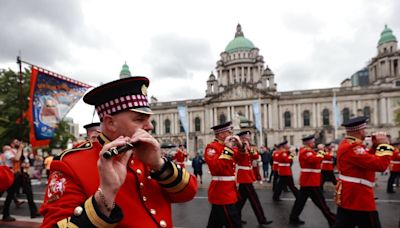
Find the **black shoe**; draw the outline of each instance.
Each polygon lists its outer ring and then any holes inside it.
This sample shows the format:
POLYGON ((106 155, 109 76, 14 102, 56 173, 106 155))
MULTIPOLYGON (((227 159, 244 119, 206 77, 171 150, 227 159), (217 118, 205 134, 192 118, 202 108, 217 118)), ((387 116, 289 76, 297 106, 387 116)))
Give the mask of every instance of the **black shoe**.
POLYGON ((241 224, 247 224, 247 221, 245 220, 241 220, 241 224))
POLYGON ((3 215, 2 221, 7 222, 12 222, 17 220, 13 217, 9 216, 5 216, 5 218, 3 215))
POLYGON ((21 200, 19 201, 17 201, 15 202, 16 208, 20 208, 22 204, 23 204, 27 201, 21 200))
POLYGON ((282 200, 278 198, 279 199, 275 199, 273 198, 274 203, 275 202, 279 202, 282 201, 282 200))
POLYGON ((386 192, 391 194, 396 192, 392 190, 390 191, 388 191, 386 192))
POLYGON ((261 223, 259 227, 263 227, 263 225, 268 225, 272 223, 273 221, 272 220, 268 221, 269 220, 265 221, 267 222, 261 223))
POLYGON ((299 219, 290 219, 290 222, 288 222, 292 225, 301 225, 305 224, 305 222, 299 219))
POLYGON ((42 215, 38 212, 36 212, 30 215, 32 216, 29 217, 33 218, 42 217, 42 215))

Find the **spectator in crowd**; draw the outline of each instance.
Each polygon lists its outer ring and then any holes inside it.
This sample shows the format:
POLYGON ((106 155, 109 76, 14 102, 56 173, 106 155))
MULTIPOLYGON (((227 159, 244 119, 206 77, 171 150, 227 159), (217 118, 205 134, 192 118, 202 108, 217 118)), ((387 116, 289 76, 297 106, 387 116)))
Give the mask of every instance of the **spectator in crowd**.
POLYGON ((200 179, 200 184, 202 184, 202 173, 203 175, 202 167, 205 162, 202 157, 198 152, 196 152, 196 156, 193 158, 192 163, 193 170, 196 177, 198 179, 200 179), (199 178, 198 177, 199 175, 199 178))
POLYGON ((265 181, 268 179, 269 170, 269 166, 271 158, 271 155, 268 148, 267 147, 263 147, 261 148, 261 152, 260 154, 263 167, 263 177, 265 181))
POLYGON ((13 184, 7 191, 7 196, 4 205, 3 212, 3 216, 2 220, 7 222, 16 221, 14 217, 10 216, 10 206, 11 202, 15 197, 16 192, 21 185, 27 197, 30 211, 31 218, 39 217, 40 215, 37 210, 36 204, 34 203, 33 198, 32 188, 29 175, 23 171, 24 167, 21 167, 21 161, 24 161, 25 159, 22 155, 23 150, 25 146, 22 142, 17 139, 13 139, 11 145, 10 143, 11 150, 7 150, 5 153, 6 161, 7 166, 12 167, 14 171, 14 180, 13 184))
POLYGON ((42 177, 43 165, 43 159, 40 155, 36 153, 34 163, 34 169, 32 177, 36 179, 40 182, 42 177))

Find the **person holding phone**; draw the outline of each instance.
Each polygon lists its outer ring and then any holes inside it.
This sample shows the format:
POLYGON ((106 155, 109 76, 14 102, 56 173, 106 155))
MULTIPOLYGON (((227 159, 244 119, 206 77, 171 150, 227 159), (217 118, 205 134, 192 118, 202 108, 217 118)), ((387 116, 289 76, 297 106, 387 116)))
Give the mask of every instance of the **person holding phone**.
POLYGON ((149 117, 152 113, 147 100, 147 89, 150 81, 145 77, 130 77, 110 82, 95 88, 85 95, 83 100, 88 104, 94 105, 100 118, 102 128, 96 141, 87 141, 72 149, 63 152, 54 159, 51 165, 50 176, 41 212, 44 216, 42 227, 173 227, 171 208, 171 204, 189 201, 194 198, 197 191, 197 179, 184 169, 162 157, 160 144, 150 133, 153 127, 149 117), (111 151, 120 151, 128 145, 134 145, 124 153, 114 154, 108 159, 104 157, 111 151))

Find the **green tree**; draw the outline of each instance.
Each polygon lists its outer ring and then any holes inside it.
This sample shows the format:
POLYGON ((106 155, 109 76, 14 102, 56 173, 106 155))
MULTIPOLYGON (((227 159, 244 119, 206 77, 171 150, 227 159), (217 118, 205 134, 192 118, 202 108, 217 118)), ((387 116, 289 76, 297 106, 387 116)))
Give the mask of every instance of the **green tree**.
POLYGON ((9 144, 13 138, 21 138, 21 130, 22 132, 22 141, 28 141, 29 130, 29 126, 28 121, 24 119, 21 126, 20 122, 21 110, 25 111, 28 107, 29 95, 30 71, 26 68, 22 74, 22 106, 20 103, 20 93, 19 74, 9 69, 0 71, 0 145, 9 144))
POLYGON ((400 108, 396 110, 395 113, 395 124, 398 126, 400 126, 400 108))
POLYGON ((58 126, 55 132, 54 136, 51 140, 49 145, 50 149, 57 148, 64 149, 68 148, 67 147, 68 142, 71 142, 76 140, 76 138, 69 132, 70 127, 67 121, 61 120, 58 124, 58 126))

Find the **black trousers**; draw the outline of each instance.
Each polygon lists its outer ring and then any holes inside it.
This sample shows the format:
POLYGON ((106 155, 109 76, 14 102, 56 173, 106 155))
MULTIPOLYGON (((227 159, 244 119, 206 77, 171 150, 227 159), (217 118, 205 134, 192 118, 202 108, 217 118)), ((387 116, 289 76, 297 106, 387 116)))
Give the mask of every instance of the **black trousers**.
POLYGON ((336 187, 337 181, 337 180, 334 174, 334 173, 333 169, 332 171, 321 170, 321 187, 323 190, 324 183, 327 181, 332 182, 336 187))
MULTIPOLYGON (((277 185, 279 177, 278 172, 273 170, 272 169, 271 174, 273 179, 272 180, 272 190, 275 192, 277 185)), ((271 180, 271 177, 270 178, 271 180)))
POLYGON ((250 202, 253 210, 256 216, 257 220, 259 224, 265 224, 267 221, 262 207, 257 194, 252 183, 248 183, 244 184, 240 184, 239 186, 239 190, 240 198, 237 204, 238 204, 239 211, 240 215, 243 208, 248 198, 250 202))
POLYGON ((330 211, 330 210, 326 203, 325 199, 320 188, 321 187, 301 187, 297 198, 296 199, 290 215, 290 219, 293 220, 298 220, 301 213, 303 209, 308 198, 309 197, 311 198, 313 202, 321 211, 327 220, 330 226, 331 225, 335 224, 336 215, 330 211))
POLYGON ((212 204, 212 207, 208 223, 207 228, 223 228, 221 227, 230 228, 242 228, 242 226, 239 212, 238 208, 236 204, 222 205, 218 205, 212 204))
POLYGON ((288 186, 296 198, 297 198, 298 192, 299 192, 297 188, 296 188, 294 184, 293 177, 291 176, 279 176, 279 180, 278 181, 277 186, 273 194, 273 200, 279 200, 281 193, 284 188, 284 187, 288 186))
POLYGON ((3 217, 7 217, 10 216, 10 207, 11 203, 14 198, 17 191, 20 187, 22 187, 24 192, 25 193, 27 198, 31 216, 37 214, 38 212, 36 205, 34 202, 32 188, 29 175, 25 173, 18 172, 14 174, 14 180, 13 184, 7 191, 7 195, 3 208, 3 217))
POLYGON ((337 214, 335 228, 353 228, 357 226, 359 228, 381 228, 378 212, 376 211, 366 212, 368 211, 360 211, 350 210, 339 207, 337 209, 337 214))
POLYGON ((391 192, 395 191, 393 189, 393 185, 395 181, 396 177, 400 176, 400 172, 390 172, 390 176, 387 183, 387 192, 391 192))

